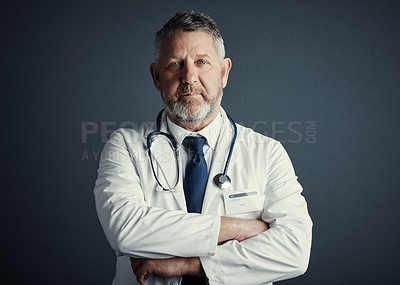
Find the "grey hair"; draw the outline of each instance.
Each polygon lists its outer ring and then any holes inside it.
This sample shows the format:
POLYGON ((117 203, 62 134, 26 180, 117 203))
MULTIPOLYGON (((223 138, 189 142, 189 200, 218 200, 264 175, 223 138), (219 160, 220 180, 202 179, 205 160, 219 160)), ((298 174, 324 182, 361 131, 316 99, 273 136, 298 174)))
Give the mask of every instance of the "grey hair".
POLYGON ((202 13, 190 11, 188 12, 181 12, 177 13, 164 25, 162 29, 157 32, 154 43, 154 59, 157 66, 161 55, 162 46, 162 42, 165 37, 183 32, 196 31, 203 31, 208 33, 212 37, 215 50, 221 62, 222 62, 225 57, 225 51, 223 39, 220 32, 212 18, 202 13))

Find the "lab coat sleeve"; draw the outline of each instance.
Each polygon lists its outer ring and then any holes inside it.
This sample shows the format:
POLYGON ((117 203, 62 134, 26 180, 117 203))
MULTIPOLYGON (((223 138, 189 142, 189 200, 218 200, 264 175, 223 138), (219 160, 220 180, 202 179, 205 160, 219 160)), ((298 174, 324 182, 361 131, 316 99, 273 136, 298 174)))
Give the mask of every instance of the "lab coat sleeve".
POLYGON ((137 163, 143 163, 128 150, 126 138, 123 130, 116 130, 104 147, 99 165, 98 174, 94 190, 96 206, 99 219, 109 243, 118 255, 125 255, 142 258, 166 258, 174 256, 209 256, 215 253, 220 224, 219 216, 209 215, 190 214, 179 210, 170 210, 154 207, 147 204, 141 187, 137 163))
POLYGON ((200 258, 210 284, 243 284, 243 279, 247 285, 255 284, 262 284, 292 278, 304 273, 308 266, 311 244, 311 236, 312 222, 309 216, 305 199, 301 194, 303 188, 297 181, 290 159, 280 143, 274 143, 269 158, 267 185, 265 187, 265 199, 262 219, 270 225, 268 230, 242 242, 231 241, 219 246, 214 256, 200 258))

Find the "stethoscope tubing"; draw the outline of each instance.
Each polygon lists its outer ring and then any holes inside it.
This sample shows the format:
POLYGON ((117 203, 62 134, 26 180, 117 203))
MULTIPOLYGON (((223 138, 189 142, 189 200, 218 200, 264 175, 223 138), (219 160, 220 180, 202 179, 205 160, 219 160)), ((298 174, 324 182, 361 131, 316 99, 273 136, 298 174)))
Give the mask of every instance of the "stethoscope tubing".
MULTIPOLYGON (((173 191, 179 182, 179 157, 177 147, 177 143, 175 139, 171 134, 161 131, 161 125, 162 113, 165 111, 162 109, 157 116, 156 124, 157 130, 150 133, 147 138, 147 143, 148 153, 153 174, 157 183, 163 190, 168 191, 173 191), (152 140, 156 135, 161 135, 166 137, 170 143, 172 148, 173 148, 176 161, 177 169, 177 178, 172 188, 167 188, 163 187, 156 174, 153 163, 151 151, 152 140)), ((217 175, 214 179, 221 176, 226 177, 230 184, 231 181, 227 173, 230 162, 237 137, 237 128, 236 124, 232 118, 227 114, 226 114, 229 120, 232 125, 234 130, 234 134, 232 140, 232 142, 228 154, 223 173, 217 175)), ((216 183, 216 186, 221 189, 225 189, 223 183, 216 183)))
POLYGON ((237 136, 237 128, 236 124, 232 118, 227 114, 226 114, 232 125, 234 129, 234 134, 232 140, 232 141, 228 155, 226 163, 224 168, 223 175, 227 175, 227 173, 230 162, 232 155, 232 154, 236 140, 237 136))

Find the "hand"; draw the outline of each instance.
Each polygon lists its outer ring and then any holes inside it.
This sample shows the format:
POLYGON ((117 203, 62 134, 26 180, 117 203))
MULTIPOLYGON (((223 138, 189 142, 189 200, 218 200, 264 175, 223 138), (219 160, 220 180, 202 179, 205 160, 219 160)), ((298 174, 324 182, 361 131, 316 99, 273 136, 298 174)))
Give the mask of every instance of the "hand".
POLYGON ((180 276, 185 275, 190 275, 206 277, 198 257, 190 257, 186 258, 180 257, 172 257, 174 258, 162 259, 140 259, 132 258, 130 259, 133 272, 135 275, 138 282, 142 285, 144 285, 145 280, 147 280, 149 274, 155 274, 166 277, 180 276))
POLYGON ((220 233, 218 239, 218 243, 224 242, 229 240, 233 240, 242 241, 255 236, 262 232, 266 231, 269 227, 268 224, 260 220, 250 219, 244 219, 228 217, 221 217, 221 222, 220 233))

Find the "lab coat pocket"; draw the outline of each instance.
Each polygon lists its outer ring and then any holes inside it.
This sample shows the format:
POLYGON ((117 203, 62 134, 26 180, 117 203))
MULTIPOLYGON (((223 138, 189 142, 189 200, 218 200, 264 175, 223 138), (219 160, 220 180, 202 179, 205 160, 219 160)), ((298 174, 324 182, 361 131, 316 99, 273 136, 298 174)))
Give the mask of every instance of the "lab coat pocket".
POLYGON ((248 188, 239 190, 227 191, 224 192, 224 202, 226 214, 230 216, 245 218, 250 219, 258 219, 261 217, 262 207, 264 199, 264 196, 260 193, 259 189, 254 187, 255 188, 248 188))

